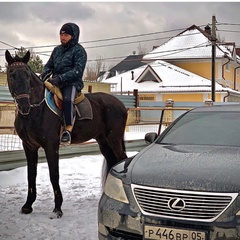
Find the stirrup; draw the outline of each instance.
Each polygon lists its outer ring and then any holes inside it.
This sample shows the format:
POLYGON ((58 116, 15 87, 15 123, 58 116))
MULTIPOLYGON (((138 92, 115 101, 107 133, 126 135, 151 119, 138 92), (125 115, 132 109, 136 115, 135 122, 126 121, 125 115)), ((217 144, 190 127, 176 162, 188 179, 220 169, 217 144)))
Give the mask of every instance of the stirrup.
POLYGON ((71 142, 71 133, 67 130, 68 131, 64 131, 62 134, 61 141, 61 143, 66 144, 70 144, 71 142))

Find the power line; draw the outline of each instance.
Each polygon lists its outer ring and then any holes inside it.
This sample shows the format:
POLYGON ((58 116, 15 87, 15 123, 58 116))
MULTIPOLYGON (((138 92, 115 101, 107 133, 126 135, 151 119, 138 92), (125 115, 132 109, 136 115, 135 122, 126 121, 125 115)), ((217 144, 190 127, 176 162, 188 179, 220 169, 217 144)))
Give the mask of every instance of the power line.
MULTIPOLYGON (((147 33, 132 35, 116 37, 103 39, 93 40, 81 42, 81 44, 86 44, 98 42, 118 40, 123 39, 139 37, 154 35, 159 34, 163 34, 178 31, 186 30, 188 28, 179 28, 177 29, 167 30, 163 31, 159 31, 155 32, 147 33)), ((114 46, 124 44, 132 43, 136 43, 137 42, 135 41, 133 42, 120 43, 110 44, 97 46, 85 47, 88 48, 94 48, 103 47, 114 46)), ((59 44, 55 45, 46 45, 30 47, 25 47, 25 49, 38 48, 42 48, 55 47, 59 44)), ((142 40, 136 41, 139 42, 144 42, 148 41, 161 40, 169 38, 171 38, 171 36, 169 37, 165 37, 152 39, 146 40, 142 40)), ((217 23, 217 25, 223 25, 240 26, 240 24, 228 23, 217 23)), ((2 41, 0 41, 3 44, 11 47, 16 50, 18 50, 20 49, 16 47, 2 41)), ((217 30, 220 31, 232 31, 230 30, 217 30)), ((199 27, 206 26, 204 25, 199 25, 199 27)), ((234 31, 234 30, 231 32, 240 32, 238 31, 234 31)), ((0 49, 1 50, 5 50, 7 49, 0 49)), ((9 49, 7 50, 12 50, 13 49, 9 49)))
MULTIPOLYGON (((211 45, 211 43, 209 42, 204 42, 206 43, 202 43, 192 47, 177 49, 172 50, 160 51, 152 53, 148 53, 148 55, 161 54, 165 53, 165 55, 161 55, 161 58, 167 56, 175 54, 186 51, 192 49, 194 49, 206 47, 211 45)), ((107 58, 103 58, 101 59, 105 61, 109 60, 112 60, 122 58, 126 58, 126 56, 120 56, 122 57, 107 58)), ((89 60, 90 62, 93 61, 97 61, 95 60, 89 60)), ((156 60, 158 59, 153 59, 156 60)), ((131 61, 130 59, 129 61, 131 61)))
MULTIPOLYGON (((174 36, 158 38, 144 40, 134 41, 125 42, 117 43, 108 44, 104 45, 100 45, 89 47, 85 47, 85 49, 101 48, 104 47, 110 47, 122 45, 134 44, 139 43, 152 41, 168 39, 170 39, 174 36)), ((53 51, 51 50, 47 51, 35 51, 36 54, 42 55, 49 56, 49 55, 45 53, 50 53, 53 51)), ((51 47, 49 46, 54 47, 58 45, 46 45, 48 46, 44 46, 28 47, 24 48, 27 49, 32 49, 36 48, 51 47)), ((191 33, 189 34, 183 36, 187 36, 199 34, 201 33, 191 33)), ((180 35, 178 36, 175 37, 184 37, 180 35)), ((5 51, 7 49, 0 49, 5 51)), ((87 60, 90 61, 96 61, 94 60, 87 60)), ((2 55, 0 54, 0 56, 4 56, 2 55)))
POLYGON ((1 43, 5 45, 9 46, 15 49, 19 50, 19 48, 17 48, 9 44, 2 41, 0 41, 0 43, 1 43))
POLYGON ((228 30, 222 29, 220 30, 216 30, 219 32, 231 32, 240 33, 240 29, 239 31, 233 30, 228 30))
MULTIPOLYGON (((211 45, 211 43, 206 42, 201 44, 200 44, 192 47, 179 49, 163 51, 161 51, 153 53, 147 53, 152 55, 156 54, 160 54, 165 53, 165 55, 160 56, 163 57, 170 55, 176 54, 180 52, 186 51, 191 49, 195 49, 205 47, 211 45)), ((118 56, 116 57, 103 58, 100 60, 107 61, 119 61, 119 59, 123 59, 127 57, 128 56, 118 56)), ((88 60, 88 62, 92 62, 97 60, 88 60)))
MULTIPOLYGON (((133 35, 124 36, 120 37, 116 37, 103 39, 89 41, 81 42, 81 44, 84 44, 97 42, 110 41, 124 39, 139 37, 148 36, 158 34, 174 32, 175 31, 186 30, 186 28, 180 28, 182 29, 169 30, 165 31, 161 31, 149 33, 133 35)), ((135 44, 141 42, 146 42, 159 40, 170 39, 173 37, 182 37, 182 35, 178 35, 180 36, 172 36, 149 39, 144 40, 132 41, 117 43, 113 43, 102 45, 84 47, 87 49, 95 48, 108 47, 123 45, 130 44, 135 44)), ((26 49, 30 49, 43 48, 54 47, 58 45, 47 45, 45 46, 39 46, 24 48, 26 49)), ((43 51, 35 52, 37 54, 48 56, 50 56, 46 53, 50 53, 53 51, 51 50, 47 51, 43 51)), ((126 57, 127 56, 120 56, 118 57, 111 57, 103 59, 104 60, 115 60, 126 57)), ((5 42, 1 41, 0 42, 0 43, 14 48, 10 50, 19 50, 20 48, 15 47, 5 42)), ((239 24, 218 23, 218 25, 240 25, 240 24, 239 24)), ((183 51, 188 49, 179 49, 175 51, 183 51)), ((190 33, 192 34, 188 34, 188 35, 201 34, 199 33, 190 33)), ((232 31, 230 30, 217 30, 220 31, 232 31)), ((87 60, 90 61, 97 61, 95 60, 87 60)), ((8 50, 6 49, 0 49, 1 50, 8 50)), ((202 26, 206 26, 204 25, 199 25, 202 26)), ((238 31, 233 31, 236 32, 240 32, 238 31)), ((170 54, 172 53, 168 53, 168 55, 170 54)), ((4 56, 2 55, 0 54, 0 56, 4 56)))
POLYGON ((161 31, 149 33, 143 34, 131 35, 119 37, 110 38, 97 40, 89 41, 81 42, 85 44, 88 43, 98 42, 105 41, 109 41, 122 39, 129 38, 140 37, 152 35, 159 34, 168 33, 177 31, 181 31, 187 28, 179 28, 181 29, 177 29, 171 30, 161 31))
POLYGON ((225 25, 236 26, 240 26, 240 23, 221 23, 217 22, 216 25, 225 25))
MULTIPOLYGON (((173 32, 178 31, 182 31, 186 29, 187 28, 180 28, 178 29, 169 30, 163 31, 153 32, 149 33, 132 35, 117 37, 102 39, 86 41, 81 42, 81 44, 85 44, 98 42, 118 40, 122 39, 140 37, 153 35, 173 32)), ((42 48, 55 47, 59 44, 55 45, 46 45, 30 47, 25 47, 25 49, 38 48, 42 48)), ((142 40, 142 42, 147 41, 149 41, 158 40, 171 38, 171 35, 170 37, 166 37, 158 38, 147 40, 142 40)), ((110 44, 106 45, 103 45, 104 47, 109 46, 114 46, 117 44, 110 44)), ((98 46, 88 47, 85 48, 93 48, 102 47, 102 45, 98 46)), ((13 46, 9 45, 9 46, 13 47, 13 48, 18 50, 20 48, 17 48, 13 46)), ((118 43, 121 44, 128 44, 126 43, 118 43)), ((5 49, 0 49, 1 50, 7 50, 5 49)), ((201 25, 199 26, 203 26, 205 25, 201 25)), ((6 43, 3 44, 7 45, 6 43)), ((134 43, 137 41, 133 42, 134 43)), ((139 40, 138 42, 140 42, 139 40)), ((9 48, 8 50, 10 50, 9 48)))
MULTIPOLYGON (((134 41, 130 42, 118 43, 112 44, 102 45, 89 47, 85 47, 86 49, 93 48, 109 47, 113 46, 122 45, 130 44, 135 43, 147 42, 152 41, 159 40, 163 40, 172 38, 172 36, 170 37, 164 37, 151 39, 143 40, 134 41)), ((184 35, 184 38, 186 36, 194 35, 199 34, 201 33, 194 33, 190 34, 184 35)), ((183 36, 176 36, 179 37, 183 37, 183 36)))

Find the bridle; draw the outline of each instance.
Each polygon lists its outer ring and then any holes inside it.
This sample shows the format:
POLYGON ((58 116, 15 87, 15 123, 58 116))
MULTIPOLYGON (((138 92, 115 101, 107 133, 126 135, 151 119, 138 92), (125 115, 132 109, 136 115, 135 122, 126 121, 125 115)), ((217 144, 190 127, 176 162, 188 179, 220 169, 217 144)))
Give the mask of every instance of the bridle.
MULTIPOLYGON (((28 93, 20 94, 19 95, 13 91, 12 90, 13 99, 14 97, 14 102, 17 108, 19 113, 22 115, 29 115, 31 108, 38 107, 40 107, 43 102, 45 101, 45 97, 43 97, 43 98, 39 103, 31 104, 31 99, 30 97, 31 91, 30 89, 28 93), (19 109, 19 105, 17 100, 19 100, 20 99, 27 99, 28 106, 28 110, 25 112, 22 111, 20 107, 19 109)), ((14 69, 23 67, 27 67, 27 68, 31 73, 32 71, 26 63, 20 62, 14 62, 8 66, 8 70, 10 69, 14 69)), ((11 87, 12 89, 12 86, 11 87)))

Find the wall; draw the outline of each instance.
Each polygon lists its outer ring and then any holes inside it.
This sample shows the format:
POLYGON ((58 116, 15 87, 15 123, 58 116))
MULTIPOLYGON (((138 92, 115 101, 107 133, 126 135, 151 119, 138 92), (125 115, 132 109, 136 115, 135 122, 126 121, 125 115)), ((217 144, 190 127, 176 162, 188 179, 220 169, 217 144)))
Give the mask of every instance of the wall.
POLYGON ((89 92, 89 87, 93 88, 92 89, 92 92, 101 92, 110 93, 110 84, 106 83, 92 82, 88 81, 84 81, 84 87, 82 91, 82 92, 86 93, 89 92))
MULTIPOLYGON (((207 60, 200 60, 196 61, 192 61, 190 62, 186 61, 176 62, 177 61, 171 62, 171 63, 179 67, 191 72, 208 79, 211 79, 212 73, 211 75, 212 71, 211 67, 212 67, 211 61, 207 60)), ((217 79, 218 77, 218 71, 216 71, 215 76, 217 79)), ((216 63, 216 70, 218 67, 218 63, 216 63)))
POLYGON ((0 85, 6 86, 7 85, 6 74, 7 73, 4 73, 0 72, 0 85))
POLYGON ((0 134, 13 134, 14 132, 14 127, 13 129, 15 117, 15 111, 16 107, 14 106, 9 106, 1 104, 0 105, 0 134))
POLYGON ((172 99, 176 102, 187 102, 185 101, 194 102, 201 102, 205 101, 203 99, 203 94, 201 93, 175 93, 171 94, 164 94, 163 97, 163 102, 164 102, 168 99, 172 99))
MULTIPOLYGON (((229 87, 233 89, 234 89, 234 82, 235 68, 240 66, 240 65, 233 61, 230 61, 228 65, 228 69, 226 69, 226 65, 223 65, 229 61, 225 58, 221 59, 216 59, 215 66, 215 78, 218 83, 223 85, 225 87, 229 87)), ((198 75, 211 80, 212 78, 212 64, 211 59, 207 60, 200 60, 187 62, 191 60, 181 61, 168 61, 171 63, 177 66, 194 73, 198 75)), ((240 91, 240 70, 239 68, 236 72, 235 81, 236 79, 236 89, 240 91)))

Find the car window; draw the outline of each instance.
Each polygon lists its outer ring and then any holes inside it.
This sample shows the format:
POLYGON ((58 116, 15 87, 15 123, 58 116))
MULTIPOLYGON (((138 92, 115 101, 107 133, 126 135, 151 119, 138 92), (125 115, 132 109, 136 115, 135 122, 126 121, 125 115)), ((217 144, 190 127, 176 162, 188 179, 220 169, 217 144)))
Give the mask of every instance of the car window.
POLYGON ((166 144, 171 144, 210 145, 215 145, 236 146, 240 146, 240 112, 208 112, 190 112, 186 114, 178 121, 172 126, 163 138, 159 138, 159 143, 166 144))

